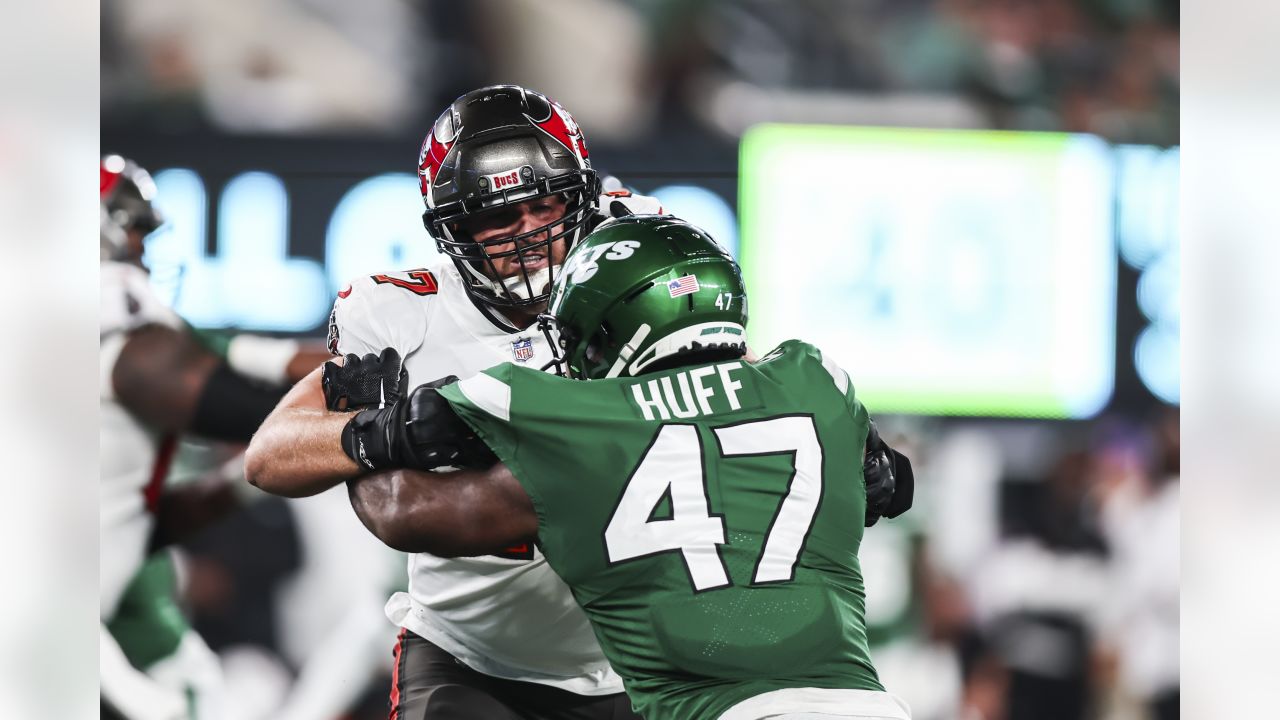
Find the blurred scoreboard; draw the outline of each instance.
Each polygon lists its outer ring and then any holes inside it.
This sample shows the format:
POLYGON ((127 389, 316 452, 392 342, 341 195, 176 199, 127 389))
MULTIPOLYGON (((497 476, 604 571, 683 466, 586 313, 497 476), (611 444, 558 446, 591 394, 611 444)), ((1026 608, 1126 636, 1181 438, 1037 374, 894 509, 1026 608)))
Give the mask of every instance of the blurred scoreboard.
MULTIPOLYGON (((815 342, 850 371, 863 398, 879 412, 1053 418, 1087 418, 1110 402, 1179 401, 1178 148, 1107 145, 1092 137, 1062 134, 771 125, 754 128, 744 136, 736 162, 732 155, 679 168, 651 163, 641 147, 609 159, 621 178, 639 192, 658 196, 668 210, 703 227, 741 260, 752 296, 750 335, 758 353, 791 336, 815 342)), ((219 137, 195 149, 189 144, 125 147, 157 171, 158 204, 169 222, 148 240, 146 260, 159 293, 194 325, 310 335, 322 332, 335 293, 358 275, 431 264, 438 253, 421 224, 422 205, 413 173, 379 171, 400 155, 388 151, 350 166, 332 164, 351 152, 317 139, 279 145, 219 137)))
POLYGON ((799 337, 820 347, 848 371, 866 405, 882 413, 1078 418, 1094 415, 1111 398, 1115 377, 1117 258, 1113 218, 1115 173, 1111 148, 1095 137, 1063 134, 767 125, 754 128, 742 139, 740 163, 740 255, 751 300, 749 338, 760 354, 784 338, 799 337))
MULTIPOLYGON (((152 271, 152 282, 159 294, 193 325, 206 328, 235 328, 255 331, 313 333, 327 320, 335 293, 357 276, 427 266, 437 260, 438 250, 422 224, 423 207, 416 174, 394 172, 364 177, 320 177, 255 170, 236 173, 221 183, 211 183, 195 168, 171 167, 156 171, 157 205, 168 222, 147 240, 144 262, 152 271), (318 195, 338 198, 330 207, 316 200, 318 195), (297 220, 309 222, 310 231, 293 227, 297 220)), ((698 184, 653 182, 637 176, 644 193, 657 197, 666 209, 705 228, 730 249, 737 245, 737 218, 724 196, 698 184)))

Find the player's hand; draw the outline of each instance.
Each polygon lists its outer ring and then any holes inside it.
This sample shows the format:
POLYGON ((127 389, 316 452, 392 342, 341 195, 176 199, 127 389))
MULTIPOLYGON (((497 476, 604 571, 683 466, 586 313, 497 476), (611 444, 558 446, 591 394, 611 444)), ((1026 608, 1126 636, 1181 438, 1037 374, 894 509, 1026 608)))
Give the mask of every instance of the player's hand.
POLYGON ((369 470, 400 468, 432 470, 448 467, 490 467, 497 459, 470 427, 455 414, 446 400, 438 394, 438 389, 457 380, 457 376, 449 376, 419 386, 387 408, 361 411, 343 428, 342 445, 348 456, 369 470))
POLYGON ((871 420, 866 444, 863 471, 867 494, 867 503, 864 523, 866 527, 873 526, 880 517, 895 518, 912 507, 914 491, 914 477, 909 458, 885 444, 880 436, 875 423, 871 420))
POLYGON ((403 425, 405 437, 406 466, 423 470, 430 470, 445 467, 470 468, 489 468, 498 459, 468 424, 458 418, 446 400, 438 394, 438 389, 459 379, 455 376, 449 376, 417 387, 407 398, 403 425))
POLYGON ((322 374, 322 384, 327 407, 335 411, 351 411, 387 407, 399 400, 407 384, 407 373, 404 369, 401 357, 394 348, 388 347, 379 355, 367 354, 362 357, 348 353, 342 365, 332 361, 325 362, 322 374))

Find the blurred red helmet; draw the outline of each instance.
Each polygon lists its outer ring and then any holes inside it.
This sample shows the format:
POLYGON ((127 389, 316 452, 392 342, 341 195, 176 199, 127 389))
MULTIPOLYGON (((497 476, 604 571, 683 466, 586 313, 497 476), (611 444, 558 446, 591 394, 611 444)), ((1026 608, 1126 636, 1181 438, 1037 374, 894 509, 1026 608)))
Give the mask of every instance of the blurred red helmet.
POLYGON ((164 218, 154 204, 156 186, 149 173, 134 162, 117 155, 109 155, 102 158, 100 168, 100 199, 103 212, 101 240, 103 257, 118 258, 128 253, 124 239, 128 230, 136 230, 145 235, 151 233, 163 224, 164 218))

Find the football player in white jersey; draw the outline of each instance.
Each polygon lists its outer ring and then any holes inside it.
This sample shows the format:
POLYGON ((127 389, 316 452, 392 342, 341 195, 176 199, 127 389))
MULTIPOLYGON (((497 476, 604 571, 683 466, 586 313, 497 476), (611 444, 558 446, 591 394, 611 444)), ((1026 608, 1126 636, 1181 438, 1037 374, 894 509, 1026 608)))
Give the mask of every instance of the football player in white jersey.
POLYGON ((296 343, 256 337, 232 346, 230 363, 204 347, 185 323, 154 293, 142 264, 143 238, 162 224, 153 202, 155 186, 146 170, 118 156, 107 156, 101 163, 100 450, 100 666, 104 711, 136 720, 214 716, 220 675, 215 658, 197 635, 171 616, 178 613, 171 597, 156 594, 173 592, 163 567, 148 566, 147 575, 138 575, 153 550, 237 507, 236 483, 195 483, 167 490, 164 484, 180 433, 191 432, 215 439, 245 442, 283 393, 246 379, 283 381, 302 375, 324 359, 319 352, 301 350, 296 343))
MULTIPOLYGON (((373 469, 411 466, 391 442, 395 427, 369 428, 373 412, 346 413, 395 402, 399 390, 450 376, 467 376, 507 360, 543 368, 553 357, 536 321, 567 249, 609 216, 662 213, 658 201, 621 191, 601 194, 601 181, 591 166, 582 132, 566 110, 540 93, 515 86, 491 86, 462 95, 444 111, 426 137, 419 158, 420 185, 427 209, 423 220, 444 256, 430 267, 360 278, 339 293, 330 321, 329 350, 347 358, 345 367, 317 370, 294 387, 255 435, 246 456, 246 476, 267 492, 296 497, 316 494, 373 469), (336 384, 360 390, 327 405, 325 389, 336 384), (388 385, 377 380, 402 375, 402 382, 388 385)), ((445 559, 426 554, 410 555, 408 593, 396 593, 385 606, 388 617, 403 629, 396 648, 391 717, 436 720, 578 720, 634 718, 620 680, 607 663, 582 612, 536 548, 524 544, 495 556, 445 559)))

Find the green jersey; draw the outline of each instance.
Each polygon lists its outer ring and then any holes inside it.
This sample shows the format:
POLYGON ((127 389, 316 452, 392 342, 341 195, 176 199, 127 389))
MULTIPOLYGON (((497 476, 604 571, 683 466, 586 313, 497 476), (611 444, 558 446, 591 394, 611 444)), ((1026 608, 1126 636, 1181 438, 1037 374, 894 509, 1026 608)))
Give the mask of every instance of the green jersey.
POLYGON ((537 509, 539 547, 585 611, 608 659, 624 681, 635 708, 649 720, 714 718, 746 698, 779 689, 801 687, 882 690, 867 649, 862 578, 857 554, 862 535, 866 499, 861 467, 869 420, 845 373, 807 344, 789 340, 755 364, 739 361, 707 364, 625 378, 579 382, 506 363, 440 391, 519 479, 537 509))
POLYGON ((177 581, 172 558, 167 552, 158 552, 148 557, 125 591, 112 618, 106 625, 131 664, 144 671, 157 662, 176 653, 183 636, 190 629, 176 601, 177 581))

